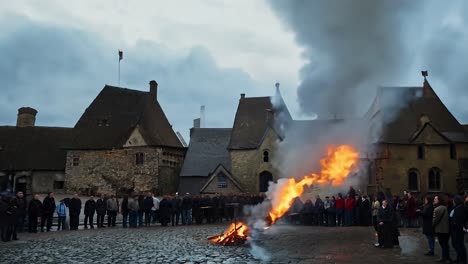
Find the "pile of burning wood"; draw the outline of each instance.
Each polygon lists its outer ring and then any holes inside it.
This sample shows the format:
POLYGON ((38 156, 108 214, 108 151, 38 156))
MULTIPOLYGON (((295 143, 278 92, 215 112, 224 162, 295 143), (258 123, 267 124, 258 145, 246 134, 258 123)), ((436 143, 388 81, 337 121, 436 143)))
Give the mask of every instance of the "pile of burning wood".
POLYGON ((227 231, 220 235, 213 236, 208 238, 209 241, 225 246, 229 245, 233 245, 237 246, 244 245, 248 238, 249 230, 246 224, 245 224, 241 222, 235 222, 233 223, 232 223, 227 231))

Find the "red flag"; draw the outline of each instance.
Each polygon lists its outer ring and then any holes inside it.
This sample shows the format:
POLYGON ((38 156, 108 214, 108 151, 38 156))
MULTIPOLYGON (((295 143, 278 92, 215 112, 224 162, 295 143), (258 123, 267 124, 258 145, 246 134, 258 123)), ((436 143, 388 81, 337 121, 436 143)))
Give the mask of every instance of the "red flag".
POLYGON ((123 52, 120 48, 118 51, 119 57, 119 61, 123 59, 123 52))

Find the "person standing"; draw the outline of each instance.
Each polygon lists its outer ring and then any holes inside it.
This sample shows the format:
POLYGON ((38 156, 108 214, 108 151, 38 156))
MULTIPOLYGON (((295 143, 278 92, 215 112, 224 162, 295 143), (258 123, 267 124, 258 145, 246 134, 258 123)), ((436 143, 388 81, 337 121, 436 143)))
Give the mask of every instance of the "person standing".
POLYGON ((450 253, 449 242, 449 235, 450 237, 449 228, 449 220, 447 208, 444 204, 442 197, 438 195, 436 195, 433 202, 434 208, 432 224, 436 235, 439 241, 440 246, 442 250, 442 256, 439 262, 451 262, 450 253))
POLYGON ((345 225, 348 226, 352 226, 354 217, 353 215, 355 206, 355 198, 349 195, 348 196, 345 201, 345 225))
POLYGON ((460 263, 467 264, 467 257, 465 245, 464 240, 464 228, 466 220, 466 213, 465 211, 462 197, 456 195, 453 200, 454 207, 451 211, 449 217, 450 215, 450 229, 452 240, 452 245, 456 252, 457 257, 454 263, 460 263))
POLYGON ((66 213, 66 206, 63 199, 61 199, 59 204, 56 208, 56 212, 58 217, 58 226, 57 231, 58 231, 62 228, 63 231, 65 229, 66 213))
POLYGON ((325 221, 325 225, 328 226, 329 226, 329 222, 328 215, 330 207, 331 207, 330 200, 329 196, 327 196, 326 195, 325 200, 323 203, 324 210, 323 215, 323 217, 325 221))
POLYGON ((72 200, 71 198, 69 204, 70 225, 70 230, 78 230, 79 222, 79 216, 81 212, 81 209, 82 205, 81 200, 78 195, 77 193, 74 193, 72 200))
POLYGON ((129 214, 129 209, 128 207, 129 199, 127 194, 125 194, 122 201, 121 205, 121 209, 120 211, 122 215, 122 224, 123 228, 127 228, 129 226, 127 225, 129 214))
POLYGON ((328 217, 328 222, 327 220, 328 226, 332 226, 332 227, 336 226, 336 208, 335 206, 336 200, 335 196, 332 196, 331 200, 330 198, 330 206, 327 213, 328 217))
POLYGON ((115 227, 116 223, 116 219, 118 207, 115 196, 113 194, 110 199, 107 200, 107 205, 106 210, 107 208, 108 222, 108 227, 115 227))
POLYGON ((104 195, 101 194, 99 199, 96 202, 97 223, 97 225, 98 228, 103 228, 104 226, 104 218, 106 214, 106 210, 107 206, 106 202, 104 198, 104 195))
POLYGON ((412 193, 410 192, 407 193, 407 198, 405 215, 408 227, 412 228, 417 226, 416 220, 417 222, 416 211, 416 203, 412 193))
POLYGON ((91 197, 86 201, 84 211, 85 217, 84 221, 85 229, 89 228, 87 226, 89 222, 89 224, 91 229, 94 229, 93 221, 94 215, 96 211, 96 203, 93 196, 89 196, 91 197))
POLYGON ((41 232, 44 232, 44 226, 46 225, 46 231, 49 232, 51 228, 53 220, 53 215, 55 211, 56 207, 55 201, 54 194, 53 192, 49 192, 47 196, 44 198, 43 203, 43 211, 41 225, 41 232), (46 221, 47 222, 47 226, 46 223, 46 221))
POLYGON ((324 224, 323 220, 324 208, 324 204, 322 200, 319 195, 317 195, 315 196, 316 200, 315 203, 316 215, 317 223, 320 227, 321 226, 324 224))
POLYGON ((3 242, 6 242, 7 228, 8 224, 7 223, 7 213, 8 205, 7 198, 4 196, 0 196, 0 237, 3 242))
POLYGON ((368 226, 370 225, 371 209, 370 202, 368 199, 367 195, 363 195, 361 198, 361 205, 359 213, 360 213, 360 217, 359 217, 362 226, 368 226))
POLYGON ((138 197, 138 203, 139 207, 138 216, 138 224, 140 227, 143 226, 144 207, 144 199, 145 199, 144 195, 140 193, 140 195, 138 197))
POLYGON ((380 209, 378 213, 378 222, 379 220, 378 229, 379 229, 378 236, 379 240, 378 247, 387 248, 392 248, 394 244, 393 241, 393 235, 392 230, 393 232, 394 211, 393 207, 389 205, 387 200, 384 200, 380 209))
POLYGON ((181 203, 181 201, 177 193, 176 193, 175 197, 172 198, 170 202, 171 202, 171 220, 172 226, 178 226, 180 213, 181 203))
POLYGON ((338 193, 337 200, 336 198, 335 205, 336 211, 337 225, 340 226, 344 226, 344 201, 341 193, 338 193))
POLYGON ((155 224, 156 224, 157 221, 159 217, 158 218, 159 208, 160 201, 155 195, 154 197, 154 192, 152 195, 153 201, 153 205, 151 209, 152 215, 152 223, 155 224))
POLYGON ((28 216, 29 220, 28 228, 30 233, 37 233, 37 227, 39 219, 42 217, 42 203, 40 200, 40 196, 39 194, 35 194, 33 199, 30 203, 29 205, 28 216))
POLYGON ((18 208, 17 209, 17 232, 20 233, 24 232, 25 219, 26 219, 28 205, 26 200, 24 197, 24 193, 20 191, 19 191, 16 196, 18 208))
POLYGON ((434 208, 433 204, 433 200, 430 196, 426 196, 424 200, 424 204, 422 210, 418 209, 416 212, 421 216, 423 221, 422 232, 426 237, 428 243, 429 249, 429 251, 423 255, 430 256, 434 256, 435 241, 434 234, 433 226, 432 225, 434 208))
POLYGON ((17 226, 17 201, 15 196, 14 198, 12 198, 8 199, 8 207, 6 211, 6 225, 7 223, 6 229, 6 233, 4 237, 4 241, 18 240, 17 235, 17 230, 16 232, 17 226))
MULTIPOLYGON (((374 197, 374 201, 372 203, 372 221, 374 228, 377 233, 378 230, 378 223, 379 223, 377 218, 380 207, 380 203, 375 194, 374 197)), ((432 218, 432 215, 431 216, 432 218)))
POLYGON ((161 200, 160 205, 160 222, 162 226, 168 226, 166 225, 170 222, 171 208, 170 198, 167 196, 161 200))
POLYGON ((134 195, 136 196, 131 197, 128 202, 129 218, 129 227, 132 228, 137 228, 137 221, 139 210, 138 196, 134 195))
POLYGON ((192 223, 192 199, 188 193, 187 192, 182 200, 182 224, 185 225, 191 225, 192 223))
POLYGON ((150 193, 149 191, 143 202, 143 209, 145 220, 145 226, 150 226, 151 222, 152 207, 154 206, 154 202, 151 191, 150 193))

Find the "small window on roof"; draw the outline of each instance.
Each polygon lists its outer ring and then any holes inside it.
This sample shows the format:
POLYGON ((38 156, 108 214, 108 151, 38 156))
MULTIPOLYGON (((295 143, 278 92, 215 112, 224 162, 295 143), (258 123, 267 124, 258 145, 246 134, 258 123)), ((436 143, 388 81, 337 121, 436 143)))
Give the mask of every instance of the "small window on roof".
POLYGON ((72 161, 72 165, 75 166, 79 166, 80 157, 78 155, 74 155, 76 156, 73 156, 72 161))
POLYGON ((227 178, 223 173, 219 173, 217 177, 218 179, 218 188, 227 188, 228 186, 227 178))

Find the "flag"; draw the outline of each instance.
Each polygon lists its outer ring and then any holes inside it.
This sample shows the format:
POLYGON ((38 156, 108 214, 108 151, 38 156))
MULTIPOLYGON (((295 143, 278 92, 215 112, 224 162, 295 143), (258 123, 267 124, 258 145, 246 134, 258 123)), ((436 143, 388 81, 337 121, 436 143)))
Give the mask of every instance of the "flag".
POLYGON ((118 51, 119 57, 119 61, 123 59, 123 52, 120 48, 118 51))

